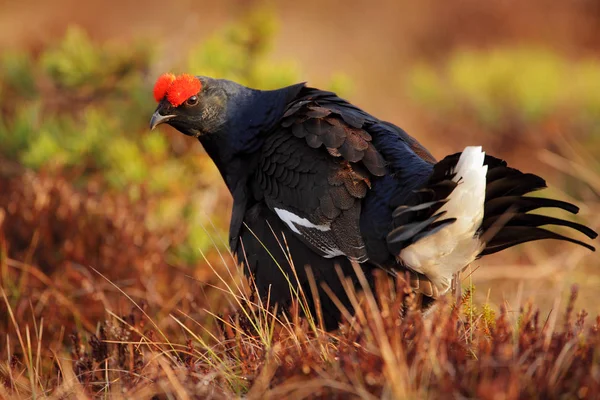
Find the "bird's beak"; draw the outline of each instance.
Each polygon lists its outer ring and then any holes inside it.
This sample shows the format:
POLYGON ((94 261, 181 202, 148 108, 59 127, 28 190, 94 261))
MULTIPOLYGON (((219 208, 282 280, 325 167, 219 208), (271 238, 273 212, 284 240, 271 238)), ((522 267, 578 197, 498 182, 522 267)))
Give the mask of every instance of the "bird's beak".
POLYGON ((152 131, 155 127, 172 119, 176 116, 174 115, 161 115, 157 110, 152 116, 151 120, 150 121, 150 128, 152 131))

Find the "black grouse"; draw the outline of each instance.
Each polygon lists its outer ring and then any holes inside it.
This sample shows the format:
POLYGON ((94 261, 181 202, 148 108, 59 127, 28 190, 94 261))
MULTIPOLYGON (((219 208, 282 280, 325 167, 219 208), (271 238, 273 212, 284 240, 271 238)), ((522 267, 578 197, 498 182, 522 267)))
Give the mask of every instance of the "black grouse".
POLYGON ((566 226, 594 239, 598 233, 583 225, 570 221, 528 212, 542 208, 557 208, 575 214, 579 209, 571 203, 525 195, 546 187, 545 181, 538 176, 511 168, 504 161, 485 154, 480 147, 469 147, 438 162, 423 146, 399 127, 378 119, 332 93, 298 84, 272 91, 253 90, 231 81, 200 76, 164 74, 156 82, 154 93, 158 106, 151 119, 151 129, 165 122, 184 134, 198 138, 218 168, 234 199, 229 238, 231 250, 244 265, 245 272, 252 277, 261 297, 286 309, 292 298, 288 281, 300 284, 306 294, 311 292, 305 267, 309 266, 318 284, 322 313, 327 330, 337 328, 341 312, 321 286, 326 285, 348 309, 352 309, 335 266, 356 282, 352 264, 357 262, 369 278, 373 269, 382 269, 392 274, 409 272, 412 288, 421 295, 423 308, 449 289, 453 275, 479 257, 525 242, 542 239, 556 239, 572 242, 593 250, 589 244, 546 229, 541 226, 566 226), (298 282, 293 274, 291 263, 295 266, 298 282))

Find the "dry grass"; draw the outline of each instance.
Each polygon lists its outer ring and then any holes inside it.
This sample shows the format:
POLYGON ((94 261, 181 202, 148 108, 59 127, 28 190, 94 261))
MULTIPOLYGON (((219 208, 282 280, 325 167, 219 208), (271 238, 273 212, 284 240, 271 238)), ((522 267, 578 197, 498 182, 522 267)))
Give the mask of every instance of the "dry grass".
POLYGON ((219 326, 208 326, 178 308, 171 309, 161 322, 153 310, 133 302, 131 312, 121 316, 108 308, 106 320, 98 323, 94 333, 78 329, 68 335, 71 346, 48 346, 46 332, 55 322, 47 319, 20 320, 2 288, 2 295, 12 326, 5 338, 8 349, 0 366, 2 380, 1 395, 7 398, 51 397, 104 398, 227 398, 242 396, 256 398, 449 398, 517 399, 521 398, 596 398, 600 393, 600 318, 587 324, 585 311, 575 312, 577 289, 573 287, 564 318, 558 319, 555 313, 543 315, 530 303, 519 309, 517 321, 502 307, 497 317, 487 306, 476 312, 469 290, 456 305, 446 299, 426 317, 413 309, 414 296, 401 277, 395 285, 380 275, 375 293, 350 294, 358 310, 356 318, 345 322, 337 332, 329 333, 311 327, 310 319, 300 319, 295 312, 291 321, 277 317, 231 287, 227 295, 240 304, 238 312, 214 316, 219 326))
POLYGON ((380 275, 374 293, 367 287, 358 294, 350 285, 346 286, 357 312, 355 317, 348 316, 338 331, 328 333, 319 328, 318 316, 300 317, 310 293, 300 293, 288 316, 258 305, 253 291, 246 286, 230 254, 207 255, 203 268, 186 271, 169 266, 162 258, 153 263, 144 262, 146 255, 160 254, 158 235, 136 227, 136 209, 109 206, 118 200, 92 192, 76 191, 65 180, 25 174, 11 178, 11 197, 1 196, 4 213, 0 241, 2 248, 0 264, 1 326, 0 396, 6 398, 253 398, 471 398, 494 399, 542 398, 597 398, 600 394, 600 317, 590 319, 585 311, 576 311, 577 287, 573 287, 566 307, 542 313, 531 301, 512 309, 503 304, 495 314, 493 304, 475 302, 471 286, 456 303, 448 297, 426 316, 413 310, 414 295, 401 277, 395 283, 380 275), (96 255, 98 268, 73 261, 72 253, 59 250, 74 227, 80 227, 78 253, 96 255), (120 244, 118 269, 112 253, 99 250, 107 240, 120 244), (135 235, 142 235, 144 240, 136 246, 135 235), (18 238, 39 238, 28 243, 18 238))

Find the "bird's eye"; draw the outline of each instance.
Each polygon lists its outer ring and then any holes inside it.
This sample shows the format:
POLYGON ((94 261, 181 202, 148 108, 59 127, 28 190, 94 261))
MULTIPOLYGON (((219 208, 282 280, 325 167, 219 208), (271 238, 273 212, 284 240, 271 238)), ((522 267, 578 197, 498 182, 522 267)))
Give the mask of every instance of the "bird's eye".
POLYGON ((194 95, 187 99, 185 103, 188 106, 194 106, 199 103, 197 102, 199 101, 198 96, 196 96, 194 95))

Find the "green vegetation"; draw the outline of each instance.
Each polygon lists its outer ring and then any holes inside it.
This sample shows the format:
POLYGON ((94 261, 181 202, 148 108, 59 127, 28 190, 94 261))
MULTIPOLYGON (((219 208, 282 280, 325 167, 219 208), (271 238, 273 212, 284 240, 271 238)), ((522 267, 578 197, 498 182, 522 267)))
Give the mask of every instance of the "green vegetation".
POLYGON ((544 123, 557 119, 564 123, 561 128, 581 132, 581 136, 597 144, 600 133, 597 118, 600 113, 600 61, 596 59, 573 59, 541 48, 514 48, 508 47, 481 51, 465 50, 455 52, 438 68, 426 63, 419 64, 412 69, 408 79, 408 89, 412 98, 428 108, 430 112, 440 113, 442 117, 454 119, 458 115, 468 122, 480 125, 482 132, 495 133, 505 131, 509 125, 514 130, 518 126, 524 126, 543 135, 544 123))

